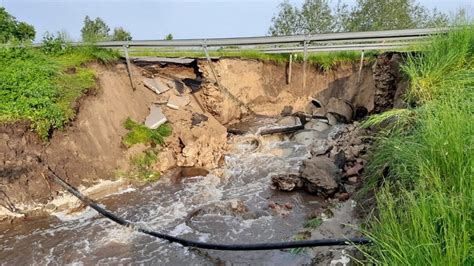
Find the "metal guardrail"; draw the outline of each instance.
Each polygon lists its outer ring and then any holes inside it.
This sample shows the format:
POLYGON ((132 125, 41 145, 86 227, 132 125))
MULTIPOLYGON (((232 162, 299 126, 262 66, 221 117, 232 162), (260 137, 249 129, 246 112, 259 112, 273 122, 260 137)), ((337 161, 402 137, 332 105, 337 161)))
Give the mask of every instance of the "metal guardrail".
MULTIPOLYGON (((309 35, 277 36, 255 37, 221 38, 199 39, 160 40, 146 40, 124 41, 115 41, 99 42, 95 45, 102 47, 122 47, 124 46, 131 47, 201 47, 205 45, 208 47, 244 46, 290 44, 301 43, 343 41, 350 41, 354 42, 371 40, 376 41, 394 41, 407 40, 407 38, 417 39, 440 33, 446 32, 448 28, 430 28, 428 29, 416 29, 400 30, 378 31, 358 32, 336 33, 309 35)), ((82 43, 73 43, 73 45, 82 45, 82 43)))

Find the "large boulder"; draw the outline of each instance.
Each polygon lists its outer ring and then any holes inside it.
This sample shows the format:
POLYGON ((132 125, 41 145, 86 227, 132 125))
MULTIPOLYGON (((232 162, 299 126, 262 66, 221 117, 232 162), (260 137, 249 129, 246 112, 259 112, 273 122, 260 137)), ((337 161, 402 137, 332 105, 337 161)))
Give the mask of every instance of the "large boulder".
POLYGON ((301 176, 303 180, 305 189, 310 193, 321 194, 324 196, 332 196, 338 190, 341 177, 339 170, 330 159, 324 156, 315 156, 310 159, 303 161, 303 167, 302 171, 301 176))

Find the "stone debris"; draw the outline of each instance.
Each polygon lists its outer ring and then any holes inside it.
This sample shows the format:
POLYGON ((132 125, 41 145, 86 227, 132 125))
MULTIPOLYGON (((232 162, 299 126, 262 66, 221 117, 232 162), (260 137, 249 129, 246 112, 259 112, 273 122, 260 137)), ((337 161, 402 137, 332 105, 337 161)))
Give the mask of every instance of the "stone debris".
POLYGON ((291 191, 297 188, 299 188, 303 187, 303 181, 300 177, 299 174, 279 174, 271 176, 272 186, 277 189, 283 191, 291 191))
POLYGON ((177 110, 189 104, 190 102, 189 96, 185 95, 179 96, 172 94, 169 98, 167 103, 167 107, 177 110))
POLYGON ((156 105, 151 105, 150 108, 150 114, 146 117, 145 122, 145 126, 146 126, 151 129, 155 129, 166 122, 167 122, 167 119, 163 113, 160 107, 156 105))
POLYGON ((303 161, 303 169, 301 175, 301 177, 304 182, 304 186, 307 191, 311 193, 321 194, 327 196, 332 196, 338 189, 341 178, 339 170, 334 164, 332 160, 327 157, 323 156, 315 156, 310 159, 303 161))
POLYGON ((329 129, 331 127, 326 123, 321 121, 315 120, 313 119, 306 123, 304 127, 306 129, 310 129, 315 130, 321 132, 322 132, 329 129))
POLYGON ((148 88, 158 94, 160 94, 169 90, 171 87, 167 84, 158 79, 155 79, 147 78, 143 80, 143 84, 148 88))

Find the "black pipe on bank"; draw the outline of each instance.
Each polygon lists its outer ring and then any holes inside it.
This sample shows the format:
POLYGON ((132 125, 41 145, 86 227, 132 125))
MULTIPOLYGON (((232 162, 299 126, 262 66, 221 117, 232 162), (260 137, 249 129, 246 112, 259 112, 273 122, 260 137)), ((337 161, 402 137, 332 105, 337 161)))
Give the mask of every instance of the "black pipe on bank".
POLYGON ((182 246, 206 249, 219 250, 249 251, 254 250, 266 250, 283 249, 307 247, 330 246, 357 245, 368 244, 372 242, 368 239, 364 238, 330 239, 320 239, 297 241, 270 243, 240 244, 219 244, 202 242, 189 240, 150 230, 143 228, 116 215, 99 206, 99 205, 84 195, 57 175, 48 167, 51 179, 93 209, 105 217, 120 225, 134 229, 134 230, 151 236, 169 241, 169 242, 181 244, 182 246))

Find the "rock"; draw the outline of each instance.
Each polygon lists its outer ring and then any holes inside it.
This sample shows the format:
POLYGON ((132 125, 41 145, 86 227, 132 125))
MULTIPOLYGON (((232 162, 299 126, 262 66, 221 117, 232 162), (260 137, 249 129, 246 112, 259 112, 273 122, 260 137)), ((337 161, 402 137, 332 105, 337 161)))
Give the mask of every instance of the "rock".
POLYGON ((194 126, 198 125, 202 122, 208 121, 208 117, 206 115, 198 113, 193 113, 191 119, 191 124, 194 126))
POLYGON ((188 96, 187 95, 179 96, 172 94, 169 98, 167 104, 168 107, 172 109, 178 110, 178 109, 183 107, 190 103, 190 100, 188 96))
POLYGON ((329 99, 328 105, 326 106, 327 110, 328 113, 335 114, 335 117, 342 121, 339 122, 347 123, 351 122, 353 117, 353 110, 351 106, 346 102, 344 100, 338 99, 333 97, 329 99))
POLYGON ((345 175, 347 176, 351 176, 356 175, 364 168, 362 164, 356 163, 355 165, 347 170, 345 175))
POLYGON ((335 195, 338 200, 341 201, 347 201, 349 199, 350 195, 350 194, 346 192, 341 192, 343 193, 338 193, 335 195))
POLYGON ((350 145, 358 145, 362 144, 362 141, 361 137, 353 137, 350 142, 350 145))
POLYGON ((335 116, 333 114, 329 113, 327 113, 326 116, 329 125, 333 126, 337 124, 337 120, 335 116))
POLYGON ((352 176, 348 178, 348 182, 351 184, 355 184, 358 183, 358 176, 352 176))
POLYGON ((281 116, 289 116, 291 115, 293 111, 293 107, 291 106, 285 106, 281 112, 281 116))
POLYGON ((314 141, 311 145, 311 153, 313 156, 317 156, 325 154, 330 148, 330 147, 327 140, 323 139, 316 139, 318 140, 314 140, 314 141))
POLYGON ((173 151, 166 149, 165 149, 159 153, 158 158, 158 162, 160 162, 156 165, 158 169, 158 171, 163 172, 172 168, 176 166, 176 159, 175 159, 173 151))
POLYGON ((322 194, 326 196, 331 196, 337 191, 341 177, 340 176, 339 170, 329 158, 322 156, 317 156, 307 160, 303 161, 303 170, 301 176, 304 182, 304 187, 308 192, 313 193, 322 194))
POLYGON ((294 206, 292 206, 294 205, 289 202, 287 202, 284 206, 285 208, 289 210, 292 209, 293 209, 294 206))
POLYGON ((340 150, 335 156, 334 158, 334 162, 337 168, 338 167, 339 169, 343 169, 346 162, 346 157, 344 151, 340 150))
POLYGON ((311 120, 305 124, 304 128, 306 129, 310 129, 315 130, 321 132, 322 132, 330 128, 330 126, 326 123, 319 121, 315 120, 311 120))
POLYGON ((295 189, 296 188, 300 188, 303 186, 303 182, 299 175, 293 174, 277 174, 279 175, 274 175, 271 177, 272 185, 277 189, 283 191, 291 191, 295 189))
POLYGON ((146 117, 145 122, 145 126, 146 126, 151 129, 155 129, 159 127, 160 125, 164 124, 167 120, 160 107, 156 105, 152 105, 150 108, 150 114, 146 117))
POLYGON ((245 204, 242 200, 233 200, 230 202, 230 206, 233 212, 236 213, 244 213, 248 211, 248 210, 245 204))
POLYGON ((318 131, 312 130, 303 130, 298 132, 297 132, 293 135, 292 140, 304 145, 310 145, 316 141, 316 140, 323 139, 323 138, 322 134, 318 131))

